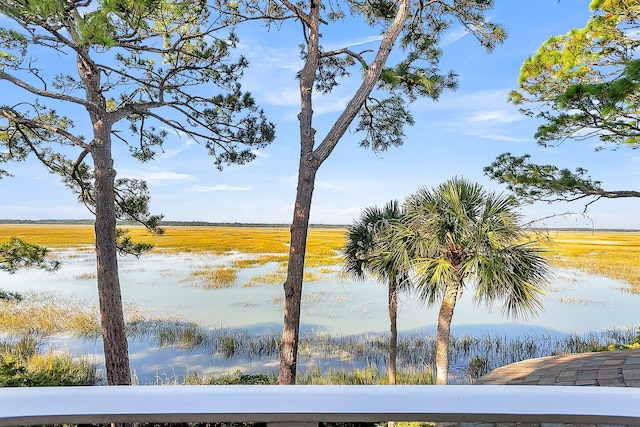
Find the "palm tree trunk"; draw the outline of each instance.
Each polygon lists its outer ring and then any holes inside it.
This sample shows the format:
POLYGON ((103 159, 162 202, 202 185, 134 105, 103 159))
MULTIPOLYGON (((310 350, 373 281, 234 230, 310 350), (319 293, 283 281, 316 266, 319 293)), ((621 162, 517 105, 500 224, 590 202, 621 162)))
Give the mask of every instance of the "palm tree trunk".
POLYGON ((397 341, 397 304, 398 300, 397 289, 397 282, 395 276, 389 280, 388 308, 389 312, 390 324, 389 356, 388 369, 388 381, 391 386, 396 384, 397 341))
POLYGON ((458 294, 460 283, 452 283, 447 286, 439 311, 437 329, 436 368, 436 384, 441 385, 446 385, 448 381, 449 353, 451 323, 458 294))
MULTIPOLYGON (((389 280, 388 306, 390 322, 390 331, 389 352, 388 379, 389 385, 395 385, 397 378, 397 311, 398 294, 397 293, 397 281, 395 276, 389 280)), ((388 421, 388 427, 396 427, 396 422, 394 421, 388 421)))

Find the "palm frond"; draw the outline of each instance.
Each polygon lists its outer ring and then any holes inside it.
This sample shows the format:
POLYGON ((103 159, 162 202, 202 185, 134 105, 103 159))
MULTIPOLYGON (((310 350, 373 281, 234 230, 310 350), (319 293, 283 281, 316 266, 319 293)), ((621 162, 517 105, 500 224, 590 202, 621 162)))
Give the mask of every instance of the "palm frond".
POLYGON ((474 299, 477 303, 491 305, 497 301, 502 303, 504 313, 516 317, 524 317, 532 315, 542 309, 542 298, 549 273, 549 268, 541 252, 526 241, 527 236, 520 224, 519 203, 514 197, 485 191, 481 186, 461 178, 454 178, 431 190, 424 188, 420 189, 406 200, 406 216, 403 226, 408 229, 403 231, 405 240, 416 239, 410 243, 420 250, 411 252, 417 257, 412 261, 419 295, 425 302, 432 304, 443 296, 445 287, 452 282, 464 283, 475 287, 474 299))
POLYGON ((347 230, 347 239, 343 250, 344 260, 344 272, 355 278, 363 279, 367 273, 375 276, 382 281, 387 281, 391 278, 400 279, 397 286, 401 290, 409 287, 410 281, 407 275, 409 259, 402 251, 397 251, 392 246, 392 242, 389 236, 390 231, 404 214, 404 210, 398 201, 392 200, 382 208, 374 206, 366 208, 359 217, 347 230))

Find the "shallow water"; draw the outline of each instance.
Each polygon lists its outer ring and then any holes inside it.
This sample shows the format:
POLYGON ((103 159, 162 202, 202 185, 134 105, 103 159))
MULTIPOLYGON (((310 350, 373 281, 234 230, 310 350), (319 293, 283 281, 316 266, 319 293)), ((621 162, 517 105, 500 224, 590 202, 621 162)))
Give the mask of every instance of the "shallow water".
MULTIPOLYGON (((241 285, 252 277, 277 271, 277 263, 239 270, 235 287, 208 290, 198 285, 198 279, 192 272, 225 264, 247 256, 242 254, 213 255, 203 254, 156 254, 143 255, 140 259, 129 256, 119 258, 123 302, 160 315, 173 315, 183 320, 201 322, 204 326, 238 328, 251 330, 280 329, 282 321, 282 284, 269 284, 245 287, 241 285)), ((579 333, 637 324, 637 309, 640 305, 640 295, 626 293, 624 282, 565 269, 557 271, 544 300, 545 311, 535 318, 515 321, 502 316, 500 307, 474 306, 471 290, 464 294, 456 307, 453 323, 455 329, 474 332, 520 330, 524 328, 545 328, 564 333, 575 332, 579 333)), ((386 332, 388 328, 386 286, 373 280, 359 281, 345 280, 339 276, 340 266, 335 266, 334 273, 320 275, 322 280, 305 283, 303 292, 302 327, 341 335, 386 332)), ((0 285, 4 290, 21 292, 34 291, 56 292, 66 296, 76 297, 97 304, 94 258, 91 252, 68 251, 53 254, 63 263, 61 269, 53 274, 35 270, 24 270, 12 275, 0 271, 0 285)), ((403 332, 435 327, 438 307, 427 307, 410 295, 400 295, 398 326, 403 332)))
MULTIPOLYGON (((274 272, 280 267, 276 263, 240 270, 234 287, 219 289, 203 289, 192 272, 230 263, 247 255, 235 253, 222 255, 200 254, 170 254, 152 253, 138 259, 129 256, 119 258, 120 276, 124 303, 156 314, 197 322, 206 327, 241 329, 250 333, 279 332, 282 324, 282 286, 278 284, 245 287, 241 285, 254 276, 274 272)), ((471 290, 464 294, 456 307, 452 328, 455 334, 483 335, 487 333, 513 336, 551 331, 555 333, 582 333, 638 325, 637 309, 640 305, 640 295, 626 293, 622 282, 573 270, 557 270, 544 302, 546 311, 534 319, 514 321, 502 316, 500 307, 478 307, 473 304, 471 290)), ((321 280, 309 282, 303 286, 302 331, 321 331, 340 336, 356 334, 377 334, 388 332, 387 291, 384 285, 373 280, 357 281, 340 279, 340 267, 336 266, 331 274, 320 274, 321 280)), ((131 362, 143 383, 195 371, 212 373, 229 372, 240 369, 246 372, 253 371, 278 370, 274 360, 224 360, 202 353, 160 348, 143 340, 132 340, 130 344, 131 362)), ((12 275, 0 271, 0 286, 3 290, 21 292, 51 292, 82 299, 97 306, 94 255, 91 251, 66 251, 52 254, 63 263, 59 271, 51 273, 34 270, 24 270, 12 275)), ((402 333, 429 333, 435 329, 438 307, 426 307, 410 295, 400 295, 398 326, 402 333)), ((67 337, 57 337, 50 342, 54 347, 67 349, 76 354, 92 355, 99 361, 102 350, 100 340, 87 342, 67 337)), ((335 365, 336 360, 301 360, 302 368, 323 363, 335 365)))

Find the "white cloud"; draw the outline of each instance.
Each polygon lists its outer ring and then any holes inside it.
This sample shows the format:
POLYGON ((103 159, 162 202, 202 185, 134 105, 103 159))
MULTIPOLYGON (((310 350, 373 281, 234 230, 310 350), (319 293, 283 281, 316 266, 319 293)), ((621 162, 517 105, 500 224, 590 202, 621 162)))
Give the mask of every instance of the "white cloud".
MULTIPOLYGON (((300 94, 298 88, 290 88, 288 89, 281 89, 277 91, 271 91, 266 93, 263 98, 266 103, 277 106, 286 107, 294 107, 297 109, 292 113, 296 118, 300 104, 300 94)), ((314 92, 315 97, 313 107, 314 115, 320 115, 329 113, 342 112, 351 98, 350 96, 341 96, 341 97, 329 95, 325 96, 314 92)))
POLYGON ((478 131, 466 132, 465 135, 501 141, 520 143, 526 143, 531 142, 531 139, 515 137, 490 132, 486 130, 478 131))
POLYGON ((159 157, 161 159, 168 159, 172 158, 185 150, 186 146, 184 146, 184 147, 172 149, 167 149, 162 152, 159 157))
POLYGON ((344 48, 349 48, 363 45, 382 40, 382 35, 374 35, 370 36, 365 36, 350 40, 346 40, 335 42, 328 43, 326 46, 324 46, 327 51, 344 48))
POLYGON ((524 116, 517 111, 501 109, 500 110, 496 110, 480 112, 471 115, 468 120, 472 122, 481 122, 504 123, 510 123, 517 122, 523 120, 524 116))
POLYGON ((314 187, 316 188, 331 189, 336 189, 341 188, 343 187, 332 182, 320 180, 316 180, 314 187))
POLYGON ((191 190, 197 192, 204 192, 225 191, 247 191, 251 189, 250 187, 242 186, 233 186, 225 184, 220 184, 212 186, 195 185, 191 187, 191 190))
POLYGON ((298 54, 292 55, 289 50, 283 50, 279 51, 274 49, 267 49, 271 54, 263 52, 262 62, 259 65, 291 71, 296 73, 303 67, 303 63, 300 59, 290 60, 291 57, 298 57, 298 54))
POLYGON ((341 217, 356 217, 362 213, 366 207, 364 206, 359 206, 361 207, 350 208, 344 209, 340 211, 337 211, 336 214, 341 217))
POLYGON ((449 32, 442 38, 440 45, 443 47, 449 46, 469 34, 469 32, 465 28, 461 28, 456 30, 449 32))
POLYGON ((163 126, 161 129, 170 134, 173 134, 177 136, 182 139, 183 138, 187 139, 188 141, 190 140, 188 137, 187 133, 174 128, 163 126))
POLYGON ((315 115, 319 115, 329 113, 340 112, 344 111, 345 107, 351 98, 352 97, 346 96, 334 98, 335 97, 319 97, 314 104, 313 111, 315 115))
POLYGON ((269 104, 279 106, 295 106, 300 104, 300 94, 298 88, 281 88, 276 91, 272 91, 266 92, 263 96, 264 100, 269 104))
POLYGON ((471 92, 466 93, 458 92, 445 92, 436 103, 429 98, 424 98, 415 103, 414 106, 422 110, 426 110, 430 111, 435 110, 455 110, 459 111, 470 110, 498 110, 506 107, 509 89, 494 89, 494 90, 471 92))
MULTIPOLYGON (((443 47, 450 45, 458 41, 466 36, 470 33, 468 29, 464 27, 460 27, 445 34, 441 41, 440 45, 443 47)), ((486 22, 490 22, 492 18, 491 16, 486 16, 486 22)))
POLYGON ((273 69, 286 70, 297 72, 302 68, 303 64, 299 54, 299 48, 295 45, 280 45, 274 48, 273 45, 264 44, 264 39, 259 42, 254 42, 240 43, 239 49, 244 55, 250 59, 251 67, 269 68, 273 69))
POLYGON ((516 107, 507 103, 508 89, 497 89, 493 90, 465 93, 445 94, 439 102, 420 101, 419 110, 426 111, 431 115, 439 115, 443 116, 439 121, 440 130, 448 132, 500 141, 522 143, 530 143, 532 139, 529 134, 523 135, 522 126, 509 126, 515 123, 523 123, 526 117, 519 112, 516 107))
POLYGON ((267 158, 271 157, 271 154, 269 153, 264 152, 257 149, 251 151, 254 156, 261 158, 267 158))
POLYGON ((140 170, 122 169, 118 171, 118 176, 123 178, 140 179, 150 182, 167 181, 184 181, 193 178, 190 174, 179 173, 171 171, 166 171, 154 169, 146 170, 140 170))

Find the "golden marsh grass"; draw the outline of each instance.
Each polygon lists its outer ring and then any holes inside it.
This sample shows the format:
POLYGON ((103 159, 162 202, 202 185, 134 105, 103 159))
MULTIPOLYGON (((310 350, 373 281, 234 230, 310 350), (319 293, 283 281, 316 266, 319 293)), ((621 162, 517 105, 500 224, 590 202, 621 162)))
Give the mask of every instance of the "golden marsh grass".
MULTIPOLYGON (((238 267, 257 265, 262 265, 268 262, 277 262, 285 265, 287 261, 290 234, 288 227, 183 227, 173 226, 164 228, 164 234, 159 236, 149 234, 145 228, 133 227, 125 227, 133 241, 152 243, 155 251, 174 252, 207 252, 219 254, 233 252, 256 255, 256 260, 241 260, 236 262, 238 267)), ((26 241, 45 246, 51 249, 75 248, 94 244, 93 227, 89 225, 18 225, 0 224, 0 243, 14 236, 26 241)), ((339 250, 344 245, 345 229, 333 228, 310 228, 308 236, 306 265, 312 267, 334 265, 340 262, 339 250)))
MULTIPOLYGON (((286 279, 286 270, 284 271, 279 271, 251 277, 249 280, 245 281, 242 285, 243 287, 247 287, 278 284, 283 284, 286 279)), ((303 272, 303 282, 309 282, 318 281, 322 279, 322 275, 318 275, 308 271, 303 272)))
POLYGON ((237 269, 223 266, 219 266, 210 270, 199 270, 192 273, 193 276, 201 279, 203 288, 222 288, 234 286, 237 278, 237 269))
POLYGON ((576 268, 589 273, 605 276, 627 282, 630 286, 629 291, 640 294, 640 232, 583 231, 550 231, 548 235, 549 239, 545 244, 549 261, 553 265, 560 267, 576 268))
POLYGON ((81 336, 97 335, 101 332, 96 307, 88 306, 85 302, 48 294, 38 294, 32 293, 25 296, 25 301, 19 302, 0 300, 0 330, 10 335, 21 335, 33 330, 43 335, 71 332, 76 335, 81 336))
POLYGON ((41 225, 21 224, 17 225, 5 224, 0 224, 0 242, 6 241, 13 237, 18 237, 27 242, 45 246, 51 249, 56 248, 76 248, 80 246, 90 246, 94 245, 95 239, 93 226, 85 225, 41 225))
MULTIPOLYGON (((151 235, 142 227, 127 227, 133 240, 154 244, 154 250, 172 253, 181 252, 209 252, 218 254, 236 252, 255 256, 254 258, 235 261, 231 268, 244 268, 276 262, 284 266, 287 262, 289 238, 289 229, 285 227, 172 227, 165 227, 165 234, 160 236, 151 235)), ((590 273, 611 277, 629 283, 631 292, 640 292, 640 232, 582 231, 552 231, 547 232, 548 238, 544 243, 550 263, 554 266, 576 268, 590 273)), ((85 247, 94 244, 93 227, 89 225, 20 225, 0 224, 0 243, 13 236, 54 249, 85 247)), ((346 230, 342 228, 310 228, 309 233, 306 266, 311 267, 328 267, 342 264, 339 252, 344 243, 346 230)))
POLYGON ((245 281, 242 285, 244 287, 250 287, 266 285, 280 284, 284 283, 286 277, 286 273, 278 272, 274 272, 261 275, 251 277, 249 280, 245 281))

